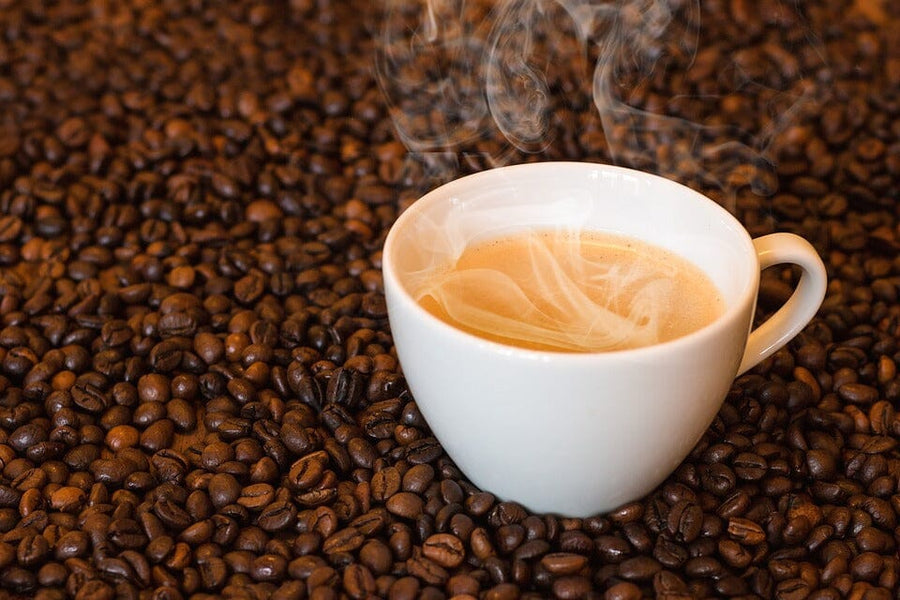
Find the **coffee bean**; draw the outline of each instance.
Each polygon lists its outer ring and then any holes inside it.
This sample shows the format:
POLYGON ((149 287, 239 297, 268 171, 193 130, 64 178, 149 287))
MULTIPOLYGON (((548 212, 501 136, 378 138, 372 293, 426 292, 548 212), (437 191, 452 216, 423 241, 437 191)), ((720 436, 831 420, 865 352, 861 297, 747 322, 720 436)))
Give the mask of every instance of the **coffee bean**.
POLYGON ((38 534, 33 534, 25 537, 19 542, 16 555, 19 564, 26 567, 30 567, 40 564, 50 553, 51 549, 49 544, 43 536, 38 534))
POLYGON ((423 555, 445 568, 453 568, 461 564, 465 557, 465 550, 462 541, 458 538, 450 534, 436 534, 429 537, 424 541, 422 549, 423 555))
MULTIPOLYGON (((548 145, 538 158, 517 152, 491 124, 457 141, 453 132, 472 120, 428 93, 431 74, 440 71, 444 86, 478 98, 482 83, 446 59, 448 28, 429 38, 429 52, 403 51, 404 33, 422 31, 421 11, 374 12, 362 20, 345 5, 297 0, 280 21, 267 6, 141 7, 127 20, 107 12, 11 5, 0 19, 6 45, 0 52, 0 95, 13 117, 0 133, 0 398, 0 577, 4 588, 20 596, 93 598, 281 597, 583 597, 734 597, 882 597, 896 586, 896 439, 900 426, 892 407, 900 397, 896 368, 897 233, 892 184, 899 172, 897 104, 882 92, 900 79, 885 36, 896 19, 887 10, 863 8, 844 20, 835 2, 792 12, 735 0, 694 15, 677 6, 653 35, 654 70, 642 71, 641 25, 621 24, 634 60, 618 62, 616 93, 637 128, 606 123, 571 65, 591 40, 546 26, 556 15, 527 23, 534 55, 547 56, 548 102, 548 145), (738 379, 697 448, 657 490, 606 515, 579 520, 537 515, 476 488, 450 463, 409 394, 392 346, 380 268, 383 236, 402 209, 441 178, 524 159, 581 160, 586 156, 649 168, 681 180, 726 204, 754 236, 782 229, 810 238, 829 266, 829 298, 795 342, 738 379), (753 190, 775 187, 748 158, 726 156, 736 132, 768 134, 764 159, 779 176, 777 193, 759 197, 753 190), (462 156, 457 172, 430 174, 430 162, 406 156, 405 136, 441 131, 426 154, 462 156), (718 72, 732 63, 753 84, 735 92, 718 72), (415 99, 430 98, 410 121, 404 81, 417 81, 415 99), (666 112, 674 127, 640 127, 639 119, 666 112), (704 34, 696 49, 682 47, 701 15, 704 34), (385 35, 374 40, 362 30, 372 21, 385 35), (710 178, 692 168, 701 153, 710 178), (806 25, 829 36, 803 35, 806 25)), ((472 22, 499 28, 500 14, 477 2, 435 22, 458 24, 454 48, 469 48, 472 22)), ((782 302, 797 283, 794 272, 773 269, 762 275, 760 306, 764 314, 782 302)))
POLYGON ((871 405, 879 399, 879 395, 877 389, 867 385, 859 383, 847 383, 840 386, 837 391, 840 397, 848 402, 856 404, 871 405))
POLYGON ((466 510, 474 516, 481 516, 488 512, 494 504, 495 498, 493 495, 487 492, 476 492, 468 497, 465 502, 466 510))
POLYGON ((740 479, 754 481, 763 477, 766 473, 768 465, 763 458, 755 454, 748 452, 743 452, 736 455, 732 462, 735 473, 740 479))
POLYGON ((351 598, 364 598, 374 593, 376 589, 376 583, 373 575, 365 566, 357 564, 351 564, 345 569, 342 580, 344 589, 351 598))
POLYGON ((559 537, 559 546, 562 551, 583 554, 588 554, 592 549, 594 545, 593 541, 584 532, 577 530, 569 530, 561 533, 559 537))
POLYGON ((323 544, 323 551, 330 554, 338 553, 351 552, 356 550, 361 546, 365 539, 363 534, 353 527, 348 528, 338 531, 326 539, 323 544))
POLYGON ((361 400, 363 395, 363 377, 361 373, 340 367, 332 373, 328 383, 325 394, 326 401, 347 406, 351 408, 356 408, 361 400))
POLYGON ((389 595, 390 599, 403 600, 410 599, 419 597, 421 585, 420 581, 414 577, 409 576, 399 578, 390 584, 389 595))
POLYGON ((308 455, 297 461, 292 465, 288 474, 288 480, 294 488, 301 491, 306 490, 319 483, 324 474, 324 470, 329 460, 329 454, 323 450, 320 450, 308 455))
POLYGON ((409 469, 403 476, 402 481, 402 489, 405 491, 420 494, 427 490, 434 478, 435 474, 434 468, 427 464, 416 464, 409 469))
POLYGON ((244 487, 236 501, 237 504, 246 508, 251 511, 255 512, 270 504, 275 499, 275 489, 269 484, 263 483, 259 483, 244 487))
POLYGON ((9 445, 20 452, 24 452, 28 448, 46 440, 48 436, 48 432, 45 428, 33 423, 30 423, 17 428, 9 435, 8 440, 9 445))
POLYGON ((447 571, 432 560, 424 556, 414 556, 406 561, 406 569, 409 574, 421 580, 427 584, 434 585, 443 585, 449 577, 447 571))
POLYGON ((628 580, 643 580, 650 579, 661 570, 662 566, 653 558, 641 556, 627 559, 618 565, 618 572, 621 577, 628 580))
POLYGON ((653 556, 658 562, 664 566, 672 569, 681 567, 688 559, 690 555, 686 548, 664 537, 657 538, 656 544, 653 550, 653 556))
POLYGON ((586 566, 588 561, 587 557, 581 555, 570 553, 553 553, 542 556, 541 565, 554 575, 570 575, 578 572, 586 566))
POLYGON ((735 568, 743 568, 750 564, 753 557, 751 553, 738 543, 728 539, 719 541, 718 550, 720 555, 726 563, 735 568))
POLYGON ((169 340, 166 340, 154 345, 150 352, 150 362, 154 369, 164 373, 174 371, 177 366, 181 363, 183 356, 183 350, 175 343, 169 340))
POLYGON ((686 500, 682 500, 674 505, 668 513, 667 524, 669 531, 676 536, 679 541, 690 542, 697 538, 700 534, 702 525, 703 516, 702 509, 697 505, 686 500))
POLYGON ((564 576, 555 580, 553 584, 553 593, 557 597, 565 600, 584 597, 590 592, 591 586, 590 582, 586 577, 580 576, 564 576))
POLYGON ((728 521, 727 531, 729 536, 741 543, 751 545, 755 545, 765 541, 765 533, 759 525, 747 519, 741 518, 733 518, 728 521))
POLYGON ((604 535, 596 538, 595 541, 596 548, 605 561, 616 563, 620 562, 631 553, 631 548, 627 541, 619 537, 612 535, 604 535))
POLYGON ((365 535, 371 535, 383 529, 389 521, 389 518, 386 510, 382 508, 373 508, 361 515, 351 521, 350 525, 358 530, 365 535))
POLYGON ((410 492, 398 492, 388 498, 385 505, 388 511, 393 514, 408 519, 413 519, 422 514, 424 507, 424 501, 418 496, 410 492))
POLYGON ((440 457, 443 451, 440 445, 436 439, 430 437, 419 440, 410 443, 407 447, 407 460, 414 464, 422 464, 431 462, 440 457))
POLYGON ((87 554, 90 542, 88 536, 82 531, 70 531, 59 538, 55 545, 55 559, 63 561, 68 558, 81 557, 87 554))
POLYGON ((628 582, 620 582, 608 588, 605 594, 605 598, 608 600, 636 600, 643 597, 641 589, 635 584, 628 582))

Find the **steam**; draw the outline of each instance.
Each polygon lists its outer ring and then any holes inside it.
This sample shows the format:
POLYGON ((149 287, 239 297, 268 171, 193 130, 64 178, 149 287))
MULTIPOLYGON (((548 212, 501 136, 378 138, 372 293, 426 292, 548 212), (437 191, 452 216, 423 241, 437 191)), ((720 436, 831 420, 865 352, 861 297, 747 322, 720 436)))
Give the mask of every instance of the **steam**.
POLYGON ((606 139, 608 156, 588 157, 655 172, 681 181, 719 189, 730 195, 745 185, 762 195, 775 189, 773 148, 778 138, 813 101, 807 75, 822 65, 816 41, 805 26, 801 11, 789 0, 773 0, 766 5, 772 16, 760 31, 744 32, 739 21, 732 26, 738 39, 729 47, 704 39, 700 0, 501 0, 493 3, 458 0, 386 0, 377 39, 376 74, 398 135, 410 152, 410 159, 425 165, 428 172, 452 177, 462 170, 497 166, 542 153, 553 158, 566 158, 559 146, 555 115, 570 105, 583 113, 585 99, 592 104, 606 139))
POLYGON ((465 2, 458 0, 430 0, 422 4, 395 0, 387 0, 383 26, 378 46, 376 74, 386 98, 391 116, 398 135, 411 152, 441 152, 460 147, 479 138, 483 133, 488 112, 483 93, 482 62, 483 46, 470 19, 475 16, 465 9, 465 2))
POLYGON ((550 108, 550 90, 541 72, 530 63, 534 49, 531 32, 535 30, 539 19, 543 16, 540 2, 520 2, 503 3, 496 26, 491 32, 485 74, 487 85, 486 97, 489 111, 497 126, 508 141, 518 149, 526 152, 543 150, 550 141, 548 134, 548 112, 550 108))
POLYGON ((521 242, 524 246, 523 261, 500 262, 489 267, 461 268, 460 264, 430 278, 430 285, 420 290, 420 301, 427 297, 456 324, 464 329, 485 334, 498 334, 525 346, 580 352, 601 351, 658 343, 662 309, 671 302, 672 278, 654 278, 644 282, 634 271, 624 274, 621 265, 598 263, 575 252, 575 244, 569 243, 561 255, 556 255, 545 240, 537 236, 525 236, 521 242), (638 287, 632 298, 622 298, 622 290, 638 287), (621 314, 613 309, 620 305, 621 314))
MULTIPOLYGON (((471 239, 464 233, 470 229, 451 220, 443 223, 423 221, 414 237, 418 243, 406 251, 419 254, 411 259, 402 275, 409 293, 431 313, 454 326, 484 338, 533 349, 573 352, 596 352, 641 347, 680 337, 712 321, 720 311, 715 288, 698 269, 683 259, 631 239, 610 235, 583 234, 577 225, 552 229, 526 229, 510 234, 495 230, 486 238, 471 239)), ((466 218, 475 218, 483 209, 472 209, 466 218)), ((491 222, 490 215, 479 222, 491 222)))

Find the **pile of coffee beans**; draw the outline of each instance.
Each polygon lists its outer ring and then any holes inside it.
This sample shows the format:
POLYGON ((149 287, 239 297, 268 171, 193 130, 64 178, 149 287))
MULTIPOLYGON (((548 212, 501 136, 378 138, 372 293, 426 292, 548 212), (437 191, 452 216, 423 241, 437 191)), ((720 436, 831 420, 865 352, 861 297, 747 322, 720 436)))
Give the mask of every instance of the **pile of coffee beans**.
MULTIPOLYGON (((829 267, 829 293, 819 315, 788 347, 736 381, 712 426, 686 461, 652 495, 606 514, 580 520, 534 513, 469 484, 435 440, 406 387, 387 323, 380 268, 383 237, 399 212, 434 182, 426 161, 410 160, 373 71, 379 14, 339 0, 0 1, 0 598, 132 599, 529 598, 893 598, 900 583, 900 376, 900 11, 893 1, 824 0, 805 14, 820 54, 791 54, 799 39, 779 0, 703 2, 703 45, 731 53, 739 40, 764 50, 763 77, 789 78, 800 68, 818 103, 771 139, 779 184, 771 197, 734 188, 734 211, 754 235, 780 230, 801 233, 816 245, 829 267)), ((569 89, 586 64, 560 61, 554 86, 566 96, 550 112, 555 141, 541 155, 511 156, 499 131, 476 140, 459 169, 484 168, 489 158, 609 160, 609 144, 589 96, 569 89)), ((760 317, 783 303, 797 277, 790 269, 769 269, 762 280, 760 317)), ((629 100, 637 107, 664 107, 664 77, 629 100)), ((743 119, 766 118, 759 107, 726 101, 720 110, 743 119)), ((707 69, 689 83, 698 93, 715 88, 716 72, 707 69)))

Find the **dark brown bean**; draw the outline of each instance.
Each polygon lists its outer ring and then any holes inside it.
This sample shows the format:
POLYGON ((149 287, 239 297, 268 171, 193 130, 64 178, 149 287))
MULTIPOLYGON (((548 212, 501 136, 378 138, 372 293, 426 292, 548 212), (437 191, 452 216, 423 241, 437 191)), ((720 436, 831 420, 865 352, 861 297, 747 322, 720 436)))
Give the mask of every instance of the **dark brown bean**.
POLYGON ((465 557, 465 549, 462 541, 458 538, 450 534, 442 534, 438 533, 429 537, 424 542, 422 548, 423 555, 445 568, 453 568, 461 564, 465 557))
POLYGON ((435 562, 424 556, 419 555, 412 557, 406 561, 406 568, 408 573, 428 584, 433 585, 442 585, 448 580, 449 576, 446 570, 435 562))
POLYGON ((323 450, 320 450, 306 456, 297 461, 292 465, 288 474, 288 480, 295 489, 302 491, 310 488, 319 483, 324 474, 324 470, 329 461, 329 454, 323 450))
POLYGON ((413 519, 422 514, 424 507, 424 501, 418 496, 410 492, 398 492, 387 499, 386 506, 387 510, 391 513, 407 519, 413 519))

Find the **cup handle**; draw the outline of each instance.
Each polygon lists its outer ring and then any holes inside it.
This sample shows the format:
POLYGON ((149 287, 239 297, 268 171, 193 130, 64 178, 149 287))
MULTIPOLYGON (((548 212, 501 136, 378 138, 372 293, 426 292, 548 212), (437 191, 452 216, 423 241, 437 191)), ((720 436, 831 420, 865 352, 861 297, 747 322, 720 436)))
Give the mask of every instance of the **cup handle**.
POLYGON ((790 233, 776 233, 753 239, 753 243, 756 249, 761 270, 777 264, 797 264, 802 271, 800 280, 794 292, 785 304, 766 321, 750 333, 738 374, 742 374, 781 348, 797 335, 816 314, 825 296, 827 280, 825 266, 813 246, 803 238, 790 233))

